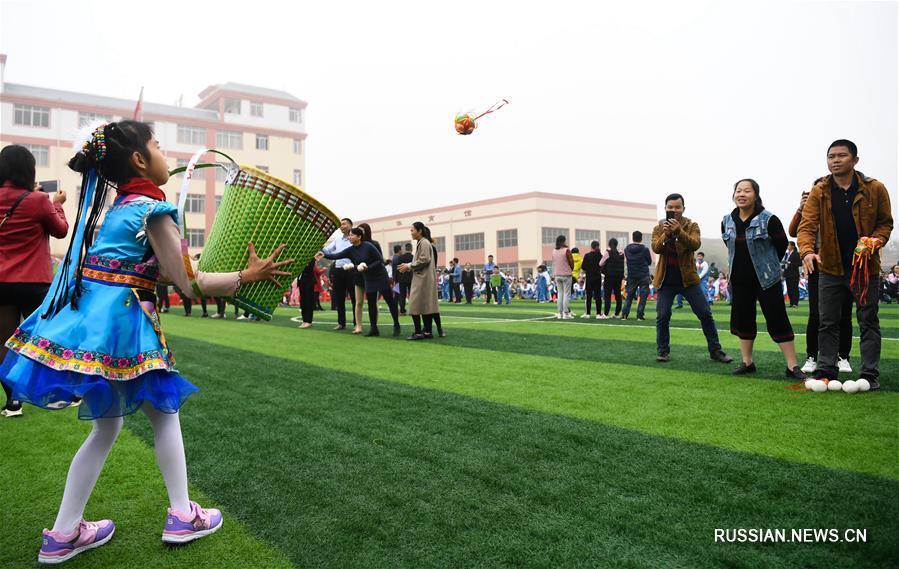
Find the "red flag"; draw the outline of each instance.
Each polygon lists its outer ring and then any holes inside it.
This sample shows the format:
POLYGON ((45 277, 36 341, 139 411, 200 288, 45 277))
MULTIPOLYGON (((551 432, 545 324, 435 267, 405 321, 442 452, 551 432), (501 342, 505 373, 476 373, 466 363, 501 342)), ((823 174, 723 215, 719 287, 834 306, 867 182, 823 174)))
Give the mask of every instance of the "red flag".
POLYGON ((133 119, 138 121, 142 120, 142 105, 143 93, 144 89, 142 86, 140 93, 139 98, 135 107, 133 119))

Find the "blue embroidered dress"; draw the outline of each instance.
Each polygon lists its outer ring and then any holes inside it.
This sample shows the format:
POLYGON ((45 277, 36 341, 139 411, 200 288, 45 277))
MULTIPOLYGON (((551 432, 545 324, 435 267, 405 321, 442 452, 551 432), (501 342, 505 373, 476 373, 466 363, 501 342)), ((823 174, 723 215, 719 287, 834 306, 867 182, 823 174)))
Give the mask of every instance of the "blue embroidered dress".
POLYGON ((162 333, 153 297, 160 267, 147 238, 147 225, 154 216, 170 216, 177 223, 177 208, 170 203, 146 197, 132 195, 118 198, 108 210, 98 237, 85 256, 82 280, 84 289, 76 311, 69 303, 54 315, 44 318, 53 290, 40 308, 23 322, 6 344, 10 351, 0 366, 0 378, 12 388, 12 398, 43 407, 59 402, 71 402, 75 396, 84 398, 78 414, 81 419, 122 416, 134 412, 146 401, 162 412, 176 413, 186 398, 199 389, 176 372, 174 359, 162 333))

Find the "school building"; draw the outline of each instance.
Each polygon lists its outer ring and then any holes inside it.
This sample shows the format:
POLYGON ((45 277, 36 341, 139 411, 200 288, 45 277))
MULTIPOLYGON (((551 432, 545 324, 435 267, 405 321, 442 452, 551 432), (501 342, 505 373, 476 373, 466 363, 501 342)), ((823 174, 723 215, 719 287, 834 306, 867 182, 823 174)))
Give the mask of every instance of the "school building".
MULTIPOLYGON (((185 164, 196 151, 205 148, 219 149, 233 157, 237 163, 253 166, 300 187, 306 178, 305 162, 307 133, 305 127, 306 102, 287 92, 242 84, 226 83, 207 87, 199 93, 200 101, 194 108, 143 101, 141 105, 141 120, 150 123, 172 168, 185 164)), ((73 140, 81 128, 97 120, 112 121, 133 118, 138 96, 131 100, 108 97, 100 94, 74 92, 5 82, 6 54, 0 56, 0 147, 12 144, 22 144, 32 150, 37 162, 37 181, 58 180, 69 196, 64 206, 70 225, 74 227, 81 177, 66 166, 73 153, 73 140)), ((217 168, 196 171, 191 181, 186 208, 188 236, 191 252, 200 252, 211 227, 224 190, 224 172, 217 168)), ((51 255, 63 257, 69 243, 68 238, 61 240, 51 239, 51 255)), ((181 180, 180 176, 168 183, 165 188, 169 202, 176 202, 181 180)), ((213 154, 203 159, 222 160, 213 154)))
POLYGON ((582 255, 589 251, 592 240, 600 241, 604 250, 610 238, 618 239, 620 251, 630 242, 632 232, 639 229, 644 235, 643 241, 648 245, 653 228, 658 221, 656 204, 651 204, 535 191, 508 196, 363 220, 371 225, 374 238, 382 244, 385 256, 391 255, 395 244, 403 245, 410 241, 409 230, 413 222, 420 221, 429 227, 439 252, 439 264, 443 266, 456 256, 462 264, 469 263, 476 269, 482 268, 491 253, 503 271, 516 276, 530 276, 540 263, 549 264, 557 236, 565 235, 570 246, 579 248, 582 255))

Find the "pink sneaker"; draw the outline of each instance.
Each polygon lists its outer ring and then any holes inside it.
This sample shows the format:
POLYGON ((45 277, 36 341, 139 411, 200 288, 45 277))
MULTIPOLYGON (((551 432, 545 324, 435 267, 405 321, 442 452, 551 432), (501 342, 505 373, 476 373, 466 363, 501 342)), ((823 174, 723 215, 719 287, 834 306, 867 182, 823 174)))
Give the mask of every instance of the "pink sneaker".
POLYGON ((115 525, 111 520, 105 519, 94 522, 80 521, 75 530, 68 534, 43 530, 42 546, 38 558, 38 564, 59 564, 68 560, 84 551, 104 545, 112 538, 115 530, 115 525))
POLYGON ((221 512, 217 509, 203 509, 196 502, 190 501, 190 512, 184 513, 169 507, 165 528, 162 535, 162 542, 172 544, 183 544, 203 537, 213 533, 222 526, 223 520, 221 512))

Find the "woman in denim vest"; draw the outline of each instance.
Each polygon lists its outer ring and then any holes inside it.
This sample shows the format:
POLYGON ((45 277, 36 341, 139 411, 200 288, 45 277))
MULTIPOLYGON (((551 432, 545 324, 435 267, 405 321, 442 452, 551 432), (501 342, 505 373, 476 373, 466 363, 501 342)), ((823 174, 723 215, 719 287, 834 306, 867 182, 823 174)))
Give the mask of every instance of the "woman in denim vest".
POLYGON ((743 375, 756 372, 753 356, 753 346, 757 334, 756 317, 756 301, 761 305, 769 335, 779 346, 786 360, 785 377, 792 379, 806 379, 797 364, 794 342, 794 334, 787 314, 782 291, 780 261, 787 248, 788 240, 781 221, 764 208, 759 193, 759 185, 753 179, 742 179, 735 184, 733 199, 737 207, 722 220, 722 237, 727 247, 730 272, 728 280, 732 299, 730 325, 732 333, 740 338, 742 361, 733 375, 743 375))

